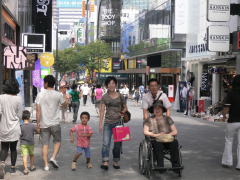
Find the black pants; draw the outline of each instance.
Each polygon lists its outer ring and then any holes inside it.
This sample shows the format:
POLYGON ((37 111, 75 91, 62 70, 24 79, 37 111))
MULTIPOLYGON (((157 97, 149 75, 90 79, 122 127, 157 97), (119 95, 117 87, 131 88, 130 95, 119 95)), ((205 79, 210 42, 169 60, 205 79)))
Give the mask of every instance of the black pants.
POLYGON ((87 99, 87 95, 83 95, 83 104, 86 105, 87 99))
POLYGON ((176 140, 172 141, 174 142, 168 143, 163 143, 155 141, 152 142, 154 154, 156 158, 158 166, 163 167, 164 167, 164 155, 163 151, 164 149, 168 149, 170 150, 170 154, 171 158, 172 167, 178 167, 180 166, 179 153, 178 141, 176 140))
POLYGON ((17 158, 17 145, 18 141, 14 141, 12 142, 1 142, 1 153, 0 158, 2 162, 6 162, 5 161, 8 155, 9 148, 10 148, 11 154, 11 165, 14 166, 15 166, 17 158))
POLYGON ((95 96, 91 96, 91 100, 92 104, 95 104, 95 96))

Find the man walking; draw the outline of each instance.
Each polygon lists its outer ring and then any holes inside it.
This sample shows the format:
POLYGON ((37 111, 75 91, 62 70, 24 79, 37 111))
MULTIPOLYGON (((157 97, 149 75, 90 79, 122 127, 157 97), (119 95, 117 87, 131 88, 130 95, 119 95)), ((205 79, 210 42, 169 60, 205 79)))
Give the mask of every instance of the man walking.
POLYGON ((83 97, 83 105, 86 106, 87 98, 87 97, 90 93, 90 88, 89 88, 87 83, 85 83, 81 88, 82 93, 83 97))
POLYGON ((61 134, 60 119, 59 115, 60 111, 59 107, 65 104, 64 98, 62 94, 61 93, 54 90, 55 80, 55 78, 51 75, 47 75, 44 79, 44 90, 37 95, 36 102, 36 115, 38 131, 40 128, 40 135, 42 143, 42 153, 44 164, 44 170, 47 171, 49 170, 48 160, 48 156, 49 142, 51 136, 53 136, 54 149, 50 161, 54 168, 59 168, 59 166, 56 160, 56 157, 59 151, 61 143, 61 134))

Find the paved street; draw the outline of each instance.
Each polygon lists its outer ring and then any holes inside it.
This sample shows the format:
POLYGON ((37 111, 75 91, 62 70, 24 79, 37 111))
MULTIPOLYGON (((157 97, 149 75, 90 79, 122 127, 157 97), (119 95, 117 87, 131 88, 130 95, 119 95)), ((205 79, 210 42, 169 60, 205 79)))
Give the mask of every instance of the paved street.
MULTIPOLYGON (((132 114, 132 120, 129 124, 132 134, 132 140, 129 142, 125 142, 123 146, 123 152, 121 164, 121 170, 114 170, 111 165, 109 171, 105 172, 99 168, 101 161, 101 141, 102 137, 98 132, 98 119, 93 104, 92 106, 89 101, 86 107, 80 106, 80 112, 87 110, 91 113, 90 125, 94 128, 95 133, 92 139, 92 159, 94 168, 90 169, 87 169, 85 163, 85 159, 81 158, 78 163, 77 171, 73 172, 70 170, 72 157, 75 151, 75 147, 69 142, 68 130, 72 127, 72 123, 62 124, 62 135, 63 139, 62 144, 61 151, 58 158, 60 166, 59 170, 55 170, 51 168, 49 172, 44 172, 42 169, 41 151, 40 150, 41 145, 39 144, 38 135, 36 137, 36 147, 35 152, 37 171, 30 173, 27 177, 22 174, 21 158, 19 153, 17 165, 17 173, 13 174, 6 173, 6 179, 11 180, 15 179, 22 180, 34 179, 35 180, 50 180, 63 180, 67 179, 71 180, 80 179, 95 180, 99 179, 104 180, 142 180, 147 179, 138 173, 138 146, 143 137, 142 132, 142 113, 141 109, 131 102, 129 102, 129 108, 132 114)), ((177 125, 179 132, 178 139, 182 146, 183 163, 185 167, 182 178, 178 178, 174 173, 170 172, 160 175, 156 175, 155 179, 167 180, 168 179, 199 180, 240 180, 240 172, 233 169, 223 169, 220 164, 220 161, 224 143, 224 124, 207 122, 199 119, 187 118, 180 114, 174 113, 173 117, 177 125)), ((71 121, 70 116, 68 121, 71 121)))

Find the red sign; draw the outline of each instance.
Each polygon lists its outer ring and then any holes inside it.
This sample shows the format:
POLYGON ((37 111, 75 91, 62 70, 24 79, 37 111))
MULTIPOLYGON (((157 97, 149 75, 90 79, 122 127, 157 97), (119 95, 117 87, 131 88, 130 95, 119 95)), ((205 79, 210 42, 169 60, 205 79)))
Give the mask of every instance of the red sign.
POLYGON ((205 112, 205 101, 203 100, 199 100, 198 103, 198 112, 201 113, 201 112, 205 112))

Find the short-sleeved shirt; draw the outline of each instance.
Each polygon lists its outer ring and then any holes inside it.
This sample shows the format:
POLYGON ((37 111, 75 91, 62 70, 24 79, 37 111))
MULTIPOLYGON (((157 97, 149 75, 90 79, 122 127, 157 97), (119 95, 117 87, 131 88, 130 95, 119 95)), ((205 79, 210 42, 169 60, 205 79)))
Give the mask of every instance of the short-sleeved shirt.
POLYGON ((79 96, 80 92, 78 91, 72 91, 68 93, 70 94, 72 98, 72 102, 79 102, 79 96))
POLYGON ((43 90, 45 91, 41 91, 37 96, 36 100, 36 104, 40 105, 41 112, 40 127, 41 128, 47 128, 52 126, 59 125, 60 121, 61 120, 59 115, 60 113, 60 106, 64 103, 64 99, 63 94, 54 90, 43 90))
POLYGON ((34 124, 30 123, 26 123, 28 124, 22 124, 21 127, 21 132, 20 141, 21 145, 34 145, 34 134, 35 128, 34 124))
POLYGON ((162 133, 162 132, 165 133, 170 133, 171 131, 171 130, 170 126, 174 124, 174 122, 171 117, 165 116, 161 116, 163 117, 159 119, 154 117, 152 118, 148 118, 148 119, 144 121, 144 125, 148 126, 149 127, 149 131, 155 134, 162 133))
POLYGON ((105 104, 106 108, 105 121, 104 123, 111 124, 115 123, 120 122, 121 118, 120 112, 122 111, 123 106, 127 105, 126 104, 125 100, 123 96, 120 93, 118 97, 114 99, 110 97, 108 93, 107 93, 102 97, 101 104, 105 104))
POLYGON ((96 88, 95 90, 95 94, 96 100, 101 100, 102 96, 103 96, 103 92, 102 88, 96 88))
POLYGON ((79 124, 77 125, 76 125, 72 128, 71 129, 72 132, 76 132, 77 138, 77 146, 85 148, 88 148, 90 145, 90 137, 87 137, 83 136, 83 134, 88 133, 93 133, 93 132, 92 128, 88 125, 85 125, 79 124))
POLYGON ((240 90, 233 90, 229 92, 224 100, 224 104, 227 105, 229 105, 229 116, 228 123, 240 122, 240 112, 239 108, 240 102, 240 90))
MULTIPOLYGON (((147 109, 153 105, 153 102, 154 100, 152 95, 151 92, 147 92, 149 93, 144 94, 142 101, 142 107, 143 109, 147 109)), ((162 92, 161 98, 160 96, 159 100, 160 100, 164 101, 163 102, 164 107, 167 109, 171 107, 171 104, 166 94, 161 91, 158 91, 157 95, 156 95, 155 99, 157 99, 162 92)))
POLYGON ((90 92, 90 88, 87 86, 82 86, 81 88, 83 95, 88 95, 90 92))

